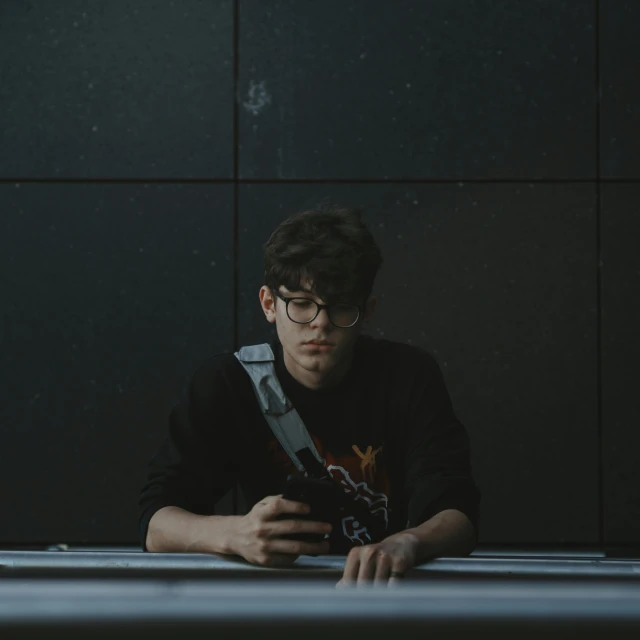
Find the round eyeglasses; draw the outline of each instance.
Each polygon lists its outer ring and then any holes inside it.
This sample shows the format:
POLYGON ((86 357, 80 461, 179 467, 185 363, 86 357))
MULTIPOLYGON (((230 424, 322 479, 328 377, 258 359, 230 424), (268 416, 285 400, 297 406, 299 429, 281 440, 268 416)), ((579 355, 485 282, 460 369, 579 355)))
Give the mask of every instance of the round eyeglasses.
POLYGON ((360 315, 360 307, 354 304, 340 303, 329 305, 322 305, 308 298, 300 297, 286 297, 275 291, 276 296, 285 302, 287 315, 292 322, 300 324, 307 324, 313 321, 318 315, 322 309, 326 309, 331 323, 338 328, 348 328, 353 326, 358 322, 360 315))

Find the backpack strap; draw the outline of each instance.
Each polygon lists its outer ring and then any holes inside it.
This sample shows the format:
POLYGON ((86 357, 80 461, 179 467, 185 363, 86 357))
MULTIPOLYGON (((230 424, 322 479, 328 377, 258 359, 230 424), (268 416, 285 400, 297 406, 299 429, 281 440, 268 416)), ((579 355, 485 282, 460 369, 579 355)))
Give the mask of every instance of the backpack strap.
POLYGON ((305 466, 296 453, 307 448, 320 463, 325 466, 304 423, 296 410, 286 396, 277 377, 274 364, 275 357, 268 343, 257 345, 243 347, 234 354, 240 363, 247 372, 253 384, 254 392, 265 419, 272 431, 291 460, 300 472, 306 472, 305 466))

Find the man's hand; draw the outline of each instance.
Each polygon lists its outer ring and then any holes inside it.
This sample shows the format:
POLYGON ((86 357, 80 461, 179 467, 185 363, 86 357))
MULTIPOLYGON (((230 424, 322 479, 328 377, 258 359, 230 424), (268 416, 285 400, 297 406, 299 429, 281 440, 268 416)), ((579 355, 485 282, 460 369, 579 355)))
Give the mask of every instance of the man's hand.
POLYGON ((342 579, 337 585, 338 587, 367 584, 383 585, 396 583, 403 577, 405 572, 412 568, 416 564, 419 540, 414 534, 407 530, 393 535, 378 543, 354 548, 348 554, 342 579))
POLYGON ((309 514, 309 507, 305 504, 283 499, 281 495, 267 497, 255 505, 248 514, 238 519, 233 531, 232 552, 242 556, 250 563, 265 566, 291 565, 301 554, 310 555, 325 554, 329 552, 329 544, 326 540, 320 543, 310 543, 281 538, 281 536, 302 533, 329 534, 332 528, 330 524, 303 520, 290 519, 276 520, 280 514, 309 514))
POLYGON ((446 509, 416 527, 399 532, 378 543, 352 549, 347 558, 343 577, 337 586, 344 586, 372 582, 382 584, 398 582, 404 573, 416 565, 430 558, 449 556, 468 556, 476 545, 476 529, 465 514, 455 509, 446 509))

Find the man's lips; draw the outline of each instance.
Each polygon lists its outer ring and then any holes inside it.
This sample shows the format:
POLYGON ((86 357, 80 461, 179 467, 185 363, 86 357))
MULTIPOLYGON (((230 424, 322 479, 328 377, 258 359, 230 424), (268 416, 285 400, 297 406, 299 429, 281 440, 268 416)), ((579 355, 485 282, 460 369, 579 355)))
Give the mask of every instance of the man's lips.
POLYGON ((320 340, 310 340, 312 341, 307 341, 302 344, 313 346, 326 346, 324 347, 335 346, 331 343, 326 341, 320 340))

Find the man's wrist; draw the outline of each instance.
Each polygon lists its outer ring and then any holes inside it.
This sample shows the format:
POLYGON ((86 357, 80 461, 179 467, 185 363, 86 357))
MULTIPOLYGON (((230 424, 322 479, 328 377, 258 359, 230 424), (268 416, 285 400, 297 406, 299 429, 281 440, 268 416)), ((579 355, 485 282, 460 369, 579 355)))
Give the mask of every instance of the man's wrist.
POLYGON ((406 529, 399 532, 393 534, 384 539, 383 541, 397 541, 406 540, 410 544, 419 545, 421 541, 420 538, 414 529, 406 529))
POLYGON ((211 516, 206 516, 198 521, 194 522, 194 527, 191 532, 191 543, 189 551, 193 552, 210 553, 214 553, 226 555, 237 555, 238 553, 236 546, 237 540, 237 524, 242 516, 224 515, 226 516, 215 515, 211 516))
POLYGON ((418 527, 399 532, 409 538, 415 550, 415 564, 421 563, 431 559, 437 555, 437 552, 429 535, 418 527))
POLYGON ((244 516, 201 515, 192 513, 176 506, 167 506, 158 510, 150 520, 146 540, 147 550, 154 552, 182 552, 199 553, 238 554, 239 523, 244 516))
POLYGON ((212 518, 219 518, 220 533, 219 540, 219 548, 216 552, 221 554, 230 555, 239 555, 237 546, 238 538, 238 525, 243 516, 229 516, 212 516, 212 518))
POLYGON ((399 533, 409 533, 417 539, 416 563, 421 563, 436 557, 449 556, 459 557, 469 555, 475 546, 475 529, 466 515, 456 510, 451 509, 440 512, 427 521, 418 526, 399 533))

